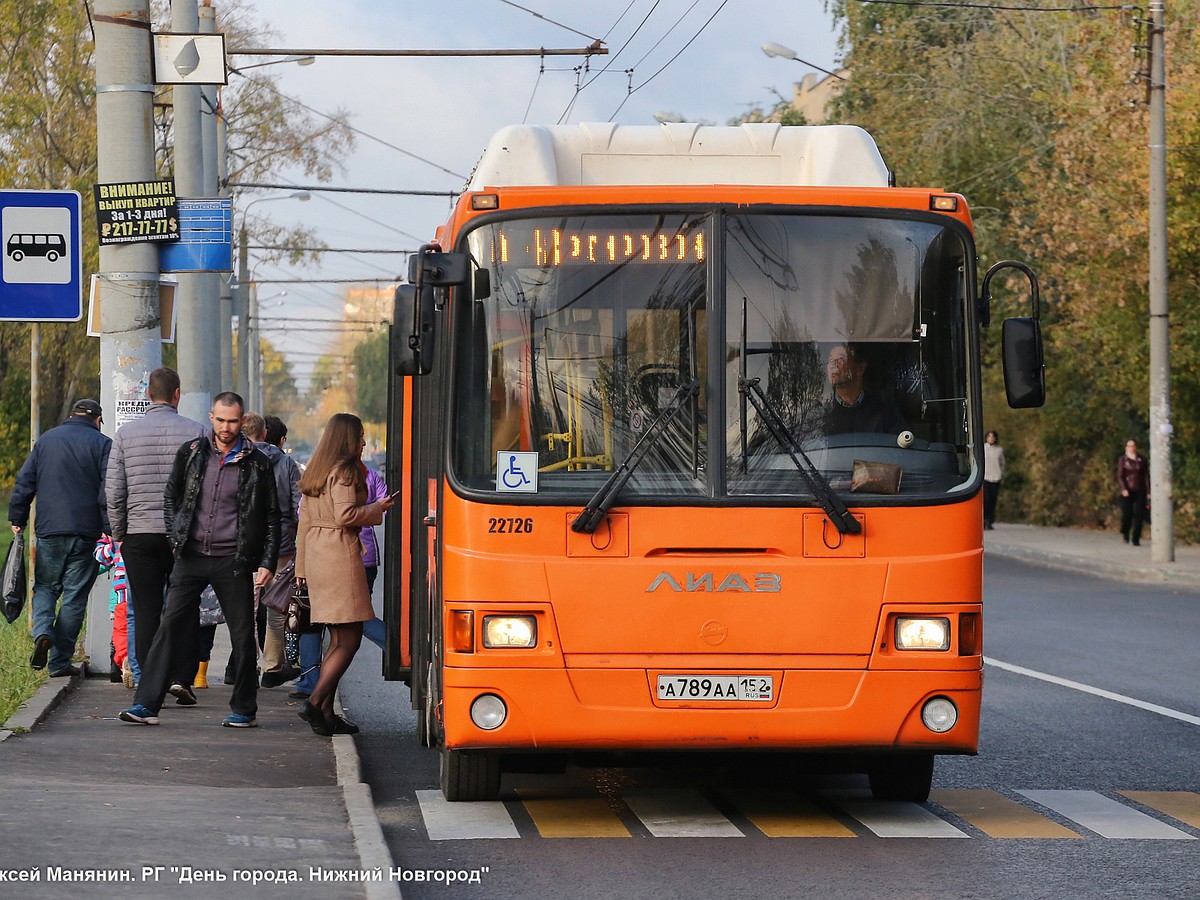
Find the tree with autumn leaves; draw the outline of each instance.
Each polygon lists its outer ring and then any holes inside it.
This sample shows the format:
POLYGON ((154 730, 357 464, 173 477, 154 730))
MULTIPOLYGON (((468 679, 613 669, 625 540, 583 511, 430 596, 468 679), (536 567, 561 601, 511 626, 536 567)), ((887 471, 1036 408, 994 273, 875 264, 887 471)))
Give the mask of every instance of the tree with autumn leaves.
MULTIPOLYGON (((975 216, 981 270, 1002 257, 1026 260, 1040 273, 1049 399, 1041 411, 1011 411, 1003 401, 998 327, 984 333, 985 426, 1001 431, 1008 461, 1000 518, 1054 525, 1104 526, 1112 523, 1116 502, 1115 462, 1129 436, 1148 447, 1148 133, 1146 24, 1142 10, 1091 6, 1071 12, 923 3, 885 4, 837 0, 830 7, 840 25, 842 62, 853 74, 835 105, 834 120, 861 125, 874 135, 901 185, 937 186, 966 195, 975 216)), ((1184 540, 1200 540, 1200 170, 1200 3, 1170 3, 1166 37, 1171 344, 1176 535, 1184 540)), ((993 320, 1026 313, 1029 299, 1022 279, 994 291, 993 320)))
MULTIPOLYGON (((89 201, 96 178, 95 47, 87 4, 45 0, 0 3, 0 185, 8 189, 75 190, 83 196, 84 276, 99 269, 94 211, 89 201)), ((321 117, 277 89, 270 69, 257 69, 233 80, 222 92, 222 107, 227 122, 230 181, 265 181, 281 167, 291 167, 315 180, 329 181, 354 140, 343 111, 321 117)), ((62 421, 77 397, 99 395, 99 341, 86 335, 85 322, 41 324, 39 417, 44 429, 62 421)), ((30 325, 5 321, 0 324, 0 484, 11 484, 28 449, 30 380, 30 325)), ((274 34, 233 0, 223 0, 218 9, 218 29, 244 45, 271 45, 274 34)), ((248 229, 259 244, 289 247, 321 247, 320 241, 308 228, 284 232, 264 220, 251 217, 248 229)), ((295 396, 295 386, 286 360, 267 344, 268 383, 282 401, 295 396)), ((171 177, 171 127, 169 106, 156 105, 159 177, 171 177)), ((169 19, 165 3, 154 3, 154 17, 160 31, 169 19)), ((164 346, 164 363, 174 362, 173 347, 164 346)), ((169 105, 169 87, 155 99, 169 105)), ((279 251, 296 262, 302 254, 279 251)))

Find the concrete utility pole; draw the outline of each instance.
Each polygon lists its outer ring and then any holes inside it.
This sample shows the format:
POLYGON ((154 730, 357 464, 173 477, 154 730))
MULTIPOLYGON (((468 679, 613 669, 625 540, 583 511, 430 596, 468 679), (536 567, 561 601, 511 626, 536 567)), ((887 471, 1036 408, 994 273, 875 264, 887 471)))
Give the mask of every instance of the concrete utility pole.
MULTIPOLYGON (((232 388, 232 382, 228 375, 232 370, 232 335, 230 312, 222 307, 222 283, 228 281, 218 273, 205 273, 202 277, 202 302, 201 313, 205 319, 205 332, 214 336, 217 344, 201 351, 208 359, 207 374, 213 394, 232 388)), ((217 197, 220 193, 221 171, 223 167, 223 146, 220 133, 218 87, 214 85, 201 85, 201 120, 203 176, 203 196, 207 198, 217 197)), ((216 33, 215 10, 210 0, 201 0, 198 12, 199 33, 209 35, 216 33)))
MULTIPOLYGON (((155 89, 151 73, 151 20, 148 0, 94 0, 94 19, 96 50, 96 103, 98 158, 97 180, 102 183, 155 181, 152 102, 155 89)), ((143 398, 143 385, 150 372, 161 365, 158 247, 151 242, 102 245, 99 251, 99 267, 101 404, 106 413, 104 432, 112 436, 117 426, 116 403, 143 398)), ((106 627, 87 628, 85 642, 92 672, 109 671, 109 636, 106 627)), ((98 588, 90 596, 88 618, 92 623, 107 623, 108 587, 98 588)))
MULTIPOLYGON (((197 273, 179 273, 176 294, 176 342, 182 391, 179 409, 181 414, 200 422, 206 421, 211 408, 211 397, 217 392, 219 360, 216 332, 212 330, 216 314, 205 309, 206 300, 204 288, 209 276, 197 273)), ((201 89, 199 85, 175 84, 173 88, 174 170, 176 193, 181 198, 205 197, 203 152, 201 125, 201 89)), ((171 28, 173 33, 194 34, 199 33, 199 20, 196 0, 171 0, 171 28)), ((215 295, 211 305, 218 305, 215 295)))
POLYGON ((1169 320, 1166 185, 1165 65, 1164 10, 1165 0, 1150 0, 1151 21, 1149 37, 1150 57, 1150 122, 1149 249, 1150 453, 1151 499, 1151 553, 1154 562, 1173 562, 1175 558, 1173 523, 1173 484, 1171 454, 1172 432, 1170 386, 1170 325, 1169 320))

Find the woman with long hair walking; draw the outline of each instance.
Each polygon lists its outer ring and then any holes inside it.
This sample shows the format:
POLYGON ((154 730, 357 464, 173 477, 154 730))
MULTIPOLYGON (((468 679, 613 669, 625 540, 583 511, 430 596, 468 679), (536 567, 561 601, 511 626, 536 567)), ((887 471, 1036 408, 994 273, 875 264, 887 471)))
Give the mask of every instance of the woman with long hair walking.
POLYGON ((358 727, 333 711, 333 699, 341 678, 349 667, 361 644, 364 622, 375 618, 361 553, 360 528, 382 523, 383 515, 394 503, 394 495, 367 503, 366 469, 360 458, 366 441, 361 420, 352 414, 342 413, 332 415, 300 480, 301 503, 297 536, 296 581, 308 587, 312 622, 325 624, 331 637, 321 667, 319 680, 299 714, 318 735, 358 733, 358 727))

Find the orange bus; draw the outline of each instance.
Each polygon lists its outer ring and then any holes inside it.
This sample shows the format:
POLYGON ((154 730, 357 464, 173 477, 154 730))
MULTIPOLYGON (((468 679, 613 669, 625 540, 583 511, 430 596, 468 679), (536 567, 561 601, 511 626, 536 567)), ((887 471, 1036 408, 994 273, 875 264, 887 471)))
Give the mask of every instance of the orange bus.
POLYGON ((392 330, 388 478, 405 491, 387 526, 385 675, 409 683, 421 741, 440 752, 442 788, 448 801, 495 798, 505 769, 580 752, 725 751, 837 754, 867 772, 876 798, 924 800, 930 788, 935 755, 977 752, 982 681, 982 448, 980 344, 993 272, 1014 265, 1029 278, 1033 315, 1005 320, 1002 337, 1006 388, 1012 406, 1041 406, 1044 385, 1036 277, 1023 263, 999 262, 979 286, 970 214, 961 195, 896 186, 869 134, 849 126, 609 126, 510 126, 492 139, 447 223, 410 263, 410 283, 398 288, 392 330))

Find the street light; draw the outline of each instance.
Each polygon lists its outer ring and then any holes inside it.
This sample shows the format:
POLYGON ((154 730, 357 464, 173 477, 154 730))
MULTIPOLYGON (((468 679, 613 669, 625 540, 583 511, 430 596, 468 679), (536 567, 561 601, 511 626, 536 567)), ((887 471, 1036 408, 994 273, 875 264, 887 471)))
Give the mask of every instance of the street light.
POLYGON ((230 71, 240 74, 246 70, 254 68, 275 65, 285 63, 296 63, 297 65, 304 66, 312 65, 316 60, 315 55, 305 55, 303 56, 290 56, 286 58, 236 67, 230 67, 230 71))
POLYGON ((259 203, 294 199, 305 202, 311 199, 311 192, 297 191, 285 196, 256 198, 244 207, 240 232, 238 292, 238 318, 240 331, 236 372, 236 391, 250 404, 257 393, 260 373, 258 347, 258 333, 254 320, 257 315, 254 287, 249 270, 247 221, 250 208, 259 203))
POLYGON ((769 42, 762 45, 761 50, 769 57, 778 57, 793 60, 843 81, 847 80, 843 76, 801 59, 800 59, 795 51, 785 46, 773 42, 769 42))

